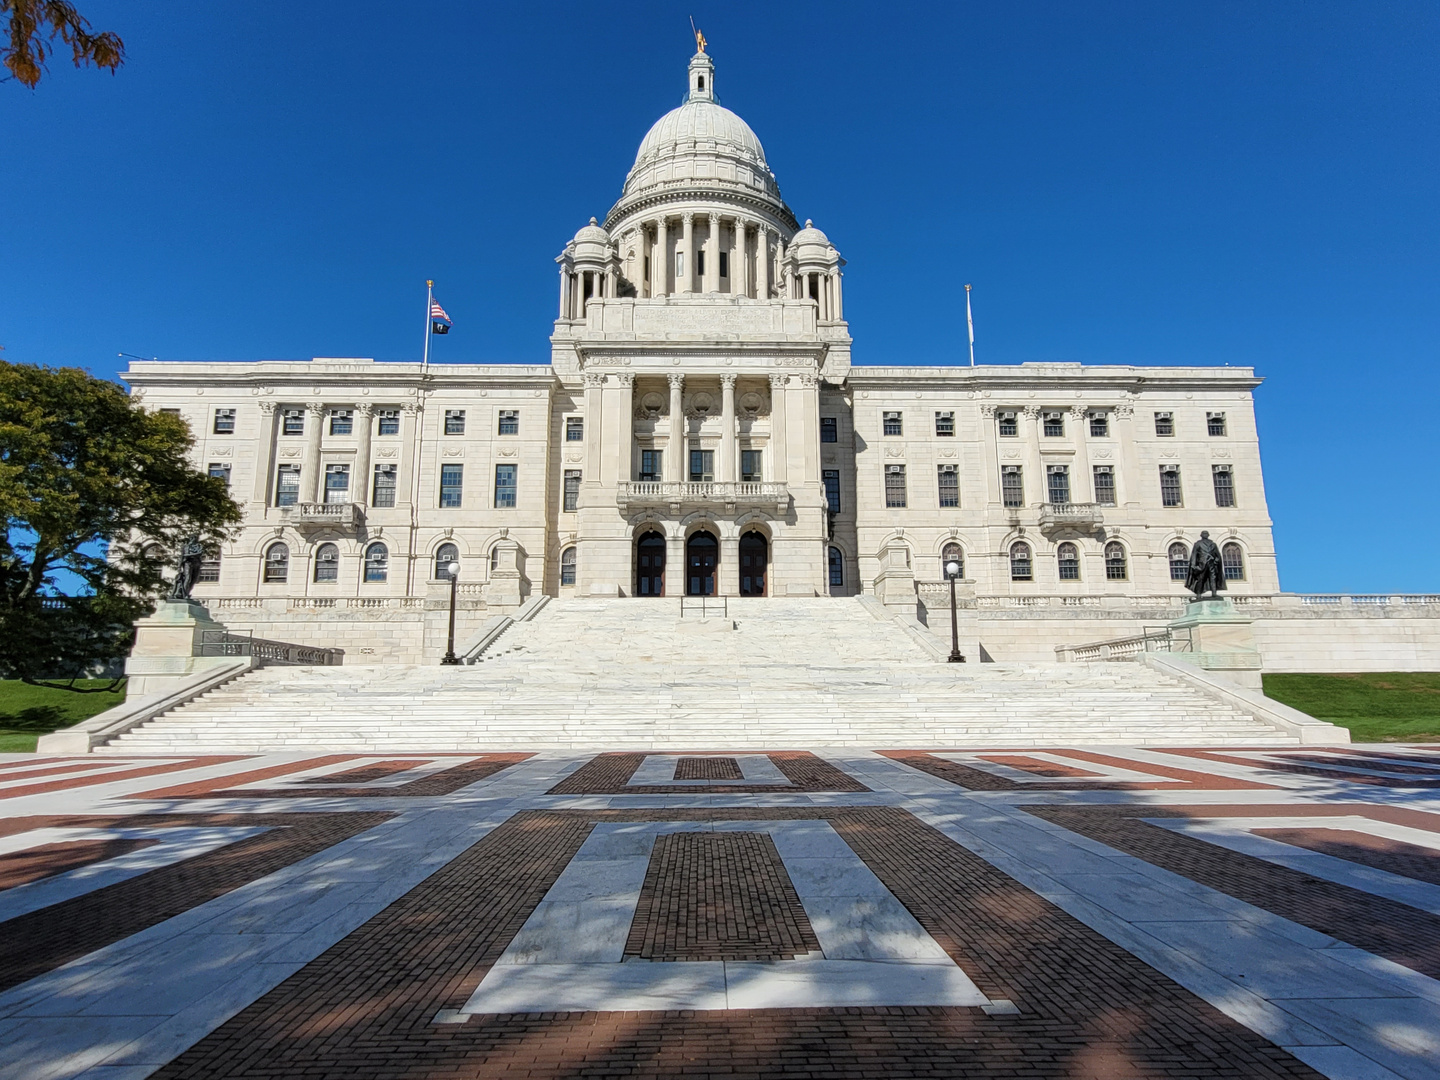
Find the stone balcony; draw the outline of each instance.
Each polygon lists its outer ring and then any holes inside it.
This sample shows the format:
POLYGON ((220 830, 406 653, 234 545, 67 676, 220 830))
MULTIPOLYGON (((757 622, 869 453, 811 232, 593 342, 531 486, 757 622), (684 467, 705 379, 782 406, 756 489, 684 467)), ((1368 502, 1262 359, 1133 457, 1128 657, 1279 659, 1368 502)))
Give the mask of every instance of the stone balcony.
POLYGON ((363 507, 353 503, 315 503, 303 502, 280 508, 286 521, 293 525, 326 526, 335 528, 352 529, 363 523, 364 518, 363 507))
POLYGON ((763 507, 781 514, 788 509, 790 497, 785 483, 744 481, 734 482, 698 481, 636 481, 619 483, 616 503, 623 509, 646 507, 670 507, 675 514, 694 507, 723 507, 728 513, 743 507, 763 507))
POLYGON ((1047 503, 1040 506, 1038 523, 1041 530, 1046 533, 1068 529, 1086 531, 1092 530, 1103 524, 1103 508, 1101 504, 1091 503, 1047 503))

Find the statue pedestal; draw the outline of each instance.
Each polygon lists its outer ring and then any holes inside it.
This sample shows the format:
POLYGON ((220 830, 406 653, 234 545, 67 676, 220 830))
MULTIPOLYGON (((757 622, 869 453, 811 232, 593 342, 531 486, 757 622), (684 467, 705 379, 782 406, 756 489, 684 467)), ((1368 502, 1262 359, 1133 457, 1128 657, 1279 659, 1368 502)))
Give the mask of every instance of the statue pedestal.
POLYGON ((484 594, 487 611, 496 614, 512 613, 520 608, 525 598, 525 581, 520 566, 520 555, 519 546, 514 540, 503 538, 494 544, 495 559, 484 594))
POLYGON ((222 656, 208 657, 200 655, 204 631, 225 631, 225 627, 214 620, 204 606, 192 600, 165 600, 153 614, 137 621, 135 643, 124 667, 129 680, 126 694, 132 697, 165 692, 184 680, 209 669, 233 663, 236 658, 222 656))
POLYGON ((886 608, 903 608, 913 615, 917 607, 914 572, 910 562, 909 550, 902 542, 892 542, 883 549, 880 557, 881 569, 875 579, 874 587, 876 597, 886 608))
POLYGON ((1237 611, 1229 599, 1205 599, 1189 602, 1183 615, 1169 624, 1172 635, 1171 657, 1224 677, 1241 686, 1261 690, 1261 656, 1256 646, 1251 618, 1237 611))

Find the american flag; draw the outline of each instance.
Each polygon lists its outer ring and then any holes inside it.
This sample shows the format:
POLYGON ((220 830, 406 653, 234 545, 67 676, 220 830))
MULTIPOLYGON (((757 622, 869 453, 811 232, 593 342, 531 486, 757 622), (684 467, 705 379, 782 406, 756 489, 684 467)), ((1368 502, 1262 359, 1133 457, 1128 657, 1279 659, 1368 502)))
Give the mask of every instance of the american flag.
POLYGON ((448 322, 452 322, 438 301, 432 297, 430 305, 430 317, 433 319, 442 319, 448 322))

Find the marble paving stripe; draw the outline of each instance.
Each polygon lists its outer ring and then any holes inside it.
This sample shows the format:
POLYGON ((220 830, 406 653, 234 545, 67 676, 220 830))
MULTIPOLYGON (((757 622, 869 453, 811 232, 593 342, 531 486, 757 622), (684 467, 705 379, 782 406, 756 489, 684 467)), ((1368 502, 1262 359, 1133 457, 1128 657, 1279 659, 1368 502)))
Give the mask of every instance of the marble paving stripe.
POLYGON ((1270 750, 1254 752, 1265 756, 1260 760, 1230 752, 1211 750, 1191 750, 1183 752, 1202 760, 1211 760, 1254 767, 1280 772, 1342 781, 1368 786, 1406 788, 1440 788, 1440 777, 1417 777, 1413 779, 1381 776, 1373 772, 1345 767, 1327 767, 1277 759, 1270 750))
MULTIPOLYGON (((216 786, 211 782, 194 786, 208 789, 178 796, 189 798, 253 798, 257 799, 336 798, 419 798, 447 795, 492 776, 531 757, 529 753, 502 753, 479 756, 474 760, 394 786, 374 787, 331 785, 318 782, 321 786, 279 786, 267 788, 216 786)), ((175 791, 149 794, 146 798, 178 797, 175 791)))
POLYGON ((1318 828, 1314 829, 1279 828, 1256 830, 1257 835, 1393 874, 1440 886, 1440 851, 1351 829, 1318 828))
MULTIPOLYGON (((387 820, 390 815, 376 812, 292 815, 132 815, 117 820, 127 827, 203 826, 272 827, 267 831, 179 863, 165 866, 7 921, 0 937, 0 989, 12 987, 260 878, 387 820)), ((81 827, 115 823, 117 819, 50 819, 50 826, 81 827)))
POLYGON ((256 769, 208 778, 170 787, 145 791, 131 794, 128 798, 150 800, 207 797, 223 789, 227 795, 236 794, 231 789, 241 785, 276 778, 326 765, 337 764, 356 759, 360 755, 350 754, 337 754, 279 762, 256 769))
POLYGON ((154 1073, 155 1078, 349 1076, 375 1080, 447 1076, 526 1078, 728 1076, 860 1078, 934 1076, 1317 1078, 1318 1072, 1244 1027, 906 812, 888 807, 832 810, 759 807, 749 809, 668 808, 651 811, 525 811, 514 816, 312 962, 154 1073), (1013 994, 1015 1010, 996 1016, 972 1007, 746 1009, 697 1013, 672 1012, 485 1014, 459 1024, 434 1024, 437 1011, 459 1009, 598 822, 742 820, 827 820, 948 951, 991 997, 1013 994))
POLYGON ((151 846, 159 841, 152 838, 126 837, 113 837, 104 839, 62 841, 0 855, 0 890, 8 890, 151 846))
POLYGON ((1074 759, 1133 771, 1153 773, 1158 777, 1152 782, 1133 781, 1057 780, 1050 782, 1020 781, 991 770, 936 756, 940 753, 970 754, 976 751, 953 751, 887 750, 878 752, 884 757, 932 775, 964 789, 976 791, 1058 791, 1091 790, 1136 791, 1159 789, 1173 789, 1178 781, 1206 790, 1241 790, 1267 788, 1262 782, 1167 766, 1151 761, 1142 761, 1069 749, 1046 751, 1074 759))
MULTIPOLYGON (((1026 806, 1028 812, 1169 871, 1328 936, 1373 953, 1432 978, 1440 978, 1440 916, 1381 896, 1370 894, 1147 822, 1144 818, 1195 819, 1209 817, 1213 807, 1066 807, 1026 806)), ((1277 812, 1275 807, 1247 806, 1247 816, 1260 817, 1277 812)))
MULTIPOLYGON (((777 791, 777 784, 738 784, 732 781, 709 786, 692 783, 674 784, 630 784, 632 779, 648 758, 662 756, 643 752, 598 754, 550 790, 550 795, 661 794, 691 795, 708 793, 723 794, 763 794, 777 791)), ((784 751, 765 754, 791 787, 779 790, 842 792, 867 792, 869 788, 831 763, 808 751, 784 751)))
POLYGON ((0 789, 0 799, 11 799, 57 791, 63 791, 118 781, 126 781, 195 768, 200 766, 215 765, 244 759, 237 755, 217 756, 207 755, 167 761, 159 764, 55 780, 19 787, 0 789))
POLYGON ((413 769, 421 763, 419 759, 385 760, 341 772, 313 777, 307 782, 311 784, 335 785, 348 784, 365 784, 375 780, 384 779, 413 769))

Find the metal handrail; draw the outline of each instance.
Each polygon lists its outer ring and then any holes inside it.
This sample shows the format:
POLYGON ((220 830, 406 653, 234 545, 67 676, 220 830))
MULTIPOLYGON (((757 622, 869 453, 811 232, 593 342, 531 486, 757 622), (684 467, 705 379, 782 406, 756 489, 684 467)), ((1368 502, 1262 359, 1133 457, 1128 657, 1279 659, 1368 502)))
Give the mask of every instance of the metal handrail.
POLYGON ((681 618, 685 618, 687 601, 693 614, 698 600, 699 617, 703 619, 712 615, 717 615, 721 618, 728 618, 728 598, 723 596, 687 596, 682 594, 680 598, 681 618), (719 607, 718 613, 716 609, 717 603, 719 607))

